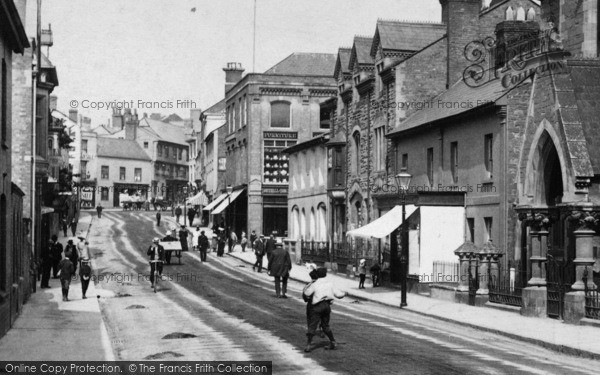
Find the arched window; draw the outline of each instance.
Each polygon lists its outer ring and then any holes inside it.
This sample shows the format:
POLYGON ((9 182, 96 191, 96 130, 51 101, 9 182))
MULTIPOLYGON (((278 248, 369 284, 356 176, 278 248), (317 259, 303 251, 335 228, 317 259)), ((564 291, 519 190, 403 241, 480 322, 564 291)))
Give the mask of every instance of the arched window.
POLYGON ((514 21, 515 16, 513 8, 510 5, 506 10, 505 14, 506 16, 506 20, 512 21, 513 19, 514 21))
POLYGON ((516 16, 516 20, 521 21, 525 21, 525 11, 523 7, 518 7, 517 9, 516 16))
POLYGON ((529 21, 535 20, 536 14, 535 10, 532 7, 528 10, 526 19, 529 21))
POLYGON ((318 225, 319 241, 327 241, 327 224, 326 226, 327 221, 327 217, 326 208, 324 203, 320 203, 318 207, 318 211, 317 215, 318 219, 318 225))
POLYGON ((296 239, 301 236, 300 229, 300 219, 299 208, 295 205, 292 209, 292 216, 291 214, 292 220, 292 233, 291 237, 292 239, 296 239))
POLYGON ((316 221, 315 212, 314 208, 311 208, 310 217, 310 227, 309 238, 313 240, 317 239, 316 225, 316 221))
POLYGON ((54 147, 54 143, 53 139, 48 139, 48 150, 51 154, 54 147))
POLYGON ((360 170, 360 146, 361 141, 360 136, 360 132, 356 131, 353 135, 353 154, 354 158, 352 165, 352 169, 353 173, 358 175, 360 170))
POLYGON ((306 240, 306 226, 307 228, 306 222, 306 218, 305 209, 303 208, 301 212, 300 223, 300 234, 302 238, 302 239, 306 240))
POLYGON ((271 103, 271 117, 270 126, 277 128, 289 128, 291 124, 290 107, 290 103, 285 101, 276 101, 271 103))

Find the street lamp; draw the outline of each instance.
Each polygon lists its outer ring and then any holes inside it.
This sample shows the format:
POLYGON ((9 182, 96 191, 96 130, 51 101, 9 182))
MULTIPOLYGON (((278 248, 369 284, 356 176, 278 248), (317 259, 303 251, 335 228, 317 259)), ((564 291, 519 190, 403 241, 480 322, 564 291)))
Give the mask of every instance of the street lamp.
MULTIPOLYGON (((188 225, 186 224, 187 212, 187 201, 188 193, 187 195, 188 190, 187 186, 184 186, 182 190, 183 190, 184 196, 183 200, 184 210, 183 214, 184 218, 184 225, 188 225)), ((190 225, 191 227, 191 222, 190 225)))
MULTIPOLYGON (((231 195, 233 191, 233 187, 230 185, 229 184, 226 188, 226 191, 228 195, 228 211, 229 213, 229 207, 231 203, 231 195)), ((226 228, 224 228, 227 232, 230 222, 229 224, 229 220, 227 220, 226 224, 226 228)), ((231 233, 228 234, 231 236, 231 233)))
POLYGON ((406 196, 412 176, 406 172, 406 168, 402 168, 400 173, 395 176, 396 181, 399 188, 399 192, 401 196, 402 209, 401 244, 402 251, 400 255, 401 271, 401 301, 400 308, 407 306, 407 285, 408 263, 408 251, 406 229, 407 227, 405 223, 406 219, 406 196))

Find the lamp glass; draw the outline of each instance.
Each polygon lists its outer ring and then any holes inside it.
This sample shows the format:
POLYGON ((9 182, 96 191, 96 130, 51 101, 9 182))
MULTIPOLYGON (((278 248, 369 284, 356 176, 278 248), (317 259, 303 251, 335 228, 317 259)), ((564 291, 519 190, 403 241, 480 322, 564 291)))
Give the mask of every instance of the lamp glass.
POLYGON ((226 188, 227 193, 230 194, 233 192, 233 187, 230 185, 229 184, 226 188))
POLYGON ((397 174, 395 177, 397 184, 401 190, 406 191, 410 185, 410 183, 412 176, 408 173, 407 173, 405 168, 402 168, 401 173, 397 174))

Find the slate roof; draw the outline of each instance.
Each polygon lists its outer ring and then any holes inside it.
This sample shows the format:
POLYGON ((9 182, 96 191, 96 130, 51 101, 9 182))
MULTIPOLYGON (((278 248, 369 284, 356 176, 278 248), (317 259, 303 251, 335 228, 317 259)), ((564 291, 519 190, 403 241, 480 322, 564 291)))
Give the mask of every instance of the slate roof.
POLYGON ((163 119, 164 122, 179 122, 184 120, 178 115, 174 113, 175 114, 171 114, 163 119))
POLYGON ((161 140, 172 143, 183 145, 187 145, 186 138, 183 127, 167 123, 149 118, 143 118, 139 123, 139 127, 151 131, 155 136, 161 140))
POLYGON ((427 23, 409 22, 378 20, 377 25, 370 52, 371 56, 375 58, 379 44, 384 50, 405 51, 419 51, 440 38, 446 34, 447 25, 439 23, 427 23))
POLYGON ((462 79, 448 90, 428 101, 424 108, 417 111, 400 124, 399 128, 389 133, 391 137, 406 130, 413 129, 426 124, 458 115, 497 101, 509 92, 502 85, 501 80, 495 80, 479 87, 474 88, 465 84, 462 79))
POLYGON ((224 111, 226 106, 226 101, 227 100, 223 99, 202 112, 205 114, 220 113, 224 111))
MULTIPOLYGON (((571 76, 577 107, 580 117, 587 148, 594 173, 595 174, 600 174, 600 126, 597 125, 600 118, 600 61, 589 60, 577 61, 570 60, 569 65, 571 68, 571 76)), ((570 104, 566 101, 565 105, 570 104)))
POLYGON ((360 65, 368 65, 372 66, 374 64, 374 60, 370 53, 371 47, 373 43, 373 38, 360 36, 355 36, 354 39, 351 55, 348 67, 350 71, 353 71, 354 64, 357 63, 360 65))
POLYGON ((338 51, 334 73, 334 77, 338 77, 340 73, 350 73, 349 69, 349 65, 352 48, 339 48, 338 51))
POLYGON ((265 74, 282 75, 309 76, 323 76, 332 77, 334 72, 335 64, 337 56, 335 54, 323 53, 311 53, 295 52, 290 55, 263 73, 265 74))
POLYGON ((97 137, 97 157, 105 157, 126 159, 150 161, 152 159, 147 155, 136 141, 130 140, 101 137, 97 137))

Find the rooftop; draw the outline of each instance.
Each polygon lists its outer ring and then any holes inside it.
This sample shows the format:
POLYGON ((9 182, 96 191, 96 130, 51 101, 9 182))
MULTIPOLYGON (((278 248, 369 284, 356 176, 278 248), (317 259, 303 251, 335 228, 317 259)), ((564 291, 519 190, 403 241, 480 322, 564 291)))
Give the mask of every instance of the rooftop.
POLYGON ((184 133, 185 129, 181 126, 171 124, 149 118, 142 118, 139 123, 139 127, 150 131, 155 135, 161 140, 172 143, 183 145, 187 145, 186 138, 184 133))
POLYGON ((436 40, 442 37, 446 32, 446 25, 439 23, 425 23, 378 20, 375 34, 371 48, 370 55, 375 58, 379 44, 383 50, 406 51, 411 51, 415 52, 424 48, 436 40))
POLYGON ((264 74, 273 75, 285 75, 308 76, 333 76, 337 56, 335 54, 323 53, 312 53, 294 52, 271 68, 264 72, 264 74))
POLYGON ((367 65, 371 66, 375 63, 370 53, 371 47, 373 43, 373 38, 360 36, 355 36, 350 59, 348 67, 350 71, 353 71, 354 65, 356 62, 360 65, 367 65))
POLYGON ((151 161, 150 157, 146 154, 137 142, 132 140, 119 139, 102 137, 97 137, 97 157, 105 157, 127 159, 138 160, 151 161))

